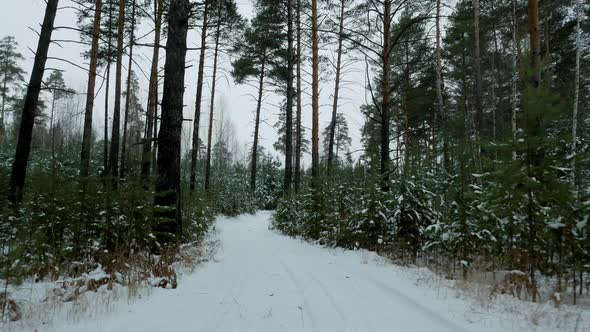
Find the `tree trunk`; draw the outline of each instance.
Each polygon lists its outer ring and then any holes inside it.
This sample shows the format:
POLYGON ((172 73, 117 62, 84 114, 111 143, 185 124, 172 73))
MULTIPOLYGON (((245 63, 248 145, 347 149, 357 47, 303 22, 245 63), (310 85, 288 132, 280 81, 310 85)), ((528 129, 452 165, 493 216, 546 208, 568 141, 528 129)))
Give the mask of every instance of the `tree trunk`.
POLYGON ((258 154, 258 142, 260 119, 261 108, 263 92, 263 88, 265 73, 266 55, 266 51, 264 51, 262 61, 259 82, 257 102, 256 115, 255 122, 254 139, 252 151, 251 169, 250 188, 251 193, 254 194, 256 189, 257 160, 258 154))
POLYGON ((203 92, 204 78, 204 68, 206 48, 209 2, 210 1, 205 0, 204 4, 203 21, 203 25, 201 33, 201 43, 198 74, 195 106, 195 110, 193 128, 190 174, 190 189, 191 193, 194 191, 196 182, 196 172, 198 155, 199 145, 199 135, 201 111, 202 96, 203 92))
POLYGON ((311 11, 312 11, 311 23, 312 33, 311 37, 312 39, 312 186, 316 192, 319 185, 320 168, 319 157, 319 61, 318 48, 319 50, 318 41, 318 23, 317 0, 312 0, 311 3, 312 7, 311 11))
POLYGON ((297 194, 300 190, 302 179, 301 172, 302 136, 302 108, 301 101, 302 103, 301 88, 302 90, 301 66, 301 0, 296 0, 297 10, 296 20, 297 28, 297 38, 296 61, 297 66, 296 68, 297 84, 296 91, 297 95, 296 124, 295 165, 295 191, 297 194))
POLYGON ((287 0, 287 36, 288 56, 287 63, 288 67, 287 96, 286 114, 285 151, 285 167, 284 188, 285 194, 289 194, 291 190, 293 177, 293 109, 294 89, 293 85, 294 81, 294 63, 293 32, 293 0, 287 0))
POLYGON ((483 118, 482 91, 481 59, 480 36, 480 27, 479 0, 473 0, 474 14, 474 25, 475 47, 475 83, 476 87, 475 96, 475 106, 476 110, 475 119, 476 134, 479 138, 482 134, 483 118))
MULTIPOLYGON (((102 0, 97 0, 95 6, 95 11, 93 31, 91 51, 90 52, 90 60, 86 101, 83 135, 80 162, 80 178, 84 192, 86 188, 87 179, 89 175, 90 155, 92 140, 92 126, 96 79, 97 73, 98 52, 101 24, 102 0)), ((52 134, 52 157, 54 148, 53 149, 54 140, 52 134)), ((52 121, 53 119, 53 110, 52 112, 52 121)))
POLYGON ((386 0, 384 3, 383 30, 383 52, 382 59, 383 63, 382 72, 383 76, 382 81, 381 130, 381 146, 380 157, 381 187, 382 191, 387 192, 389 191, 389 181, 390 153, 389 149, 390 123, 390 71, 391 35, 391 0, 386 0))
POLYGON ((115 102, 113 118, 109 164, 109 175, 111 178, 114 188, 116 189, 118 182, 119 168, 119 148, 121 99, 122 81, 121 83, 122 69, 123 43, 124 33, 125 5, 125 0, 119 0, 118 34, 117 47, 116 79, 115 86, 115 102))
POLYGON ((108 128, 109 102, 110 84, 111 62, 112 40, 112 28, 111 30, 112 22, 112 0, 109 0, 108 38, 107 53, 106 83, 105 92, 104 127, 103 155, 103 160, 104 174, 108 174, 108 128))
MULTIPOLYGON (((520 54, 519 49, 518 26, 516 0, 512 0, 513 8, 513 53, 512 57, 513 67, 513 74, 511 82, 511 125, 513 142, 516 143, 517 135, 517 120, 518 98, 519 62, 520 54)), ((517 158, 516 148, 513 148, 512 155, 512 160, 516 160, 517 158)))
POLYGON ((2 102, 0 112, 0 152, 3 151, 4 146, 5 128, 5 113, 6 101, 7 95, 6 97, 7 85, 7 73, 6 73, 3 81, 2 98, 2 102))
POLYGON ((332 171, 334 159, 334 145, 336 126, 338 104, 340 81, 342 57, 343 44, 344 16, 345 4, 344 0, 340 0, 340 11, 339 26, 337 55, 336 70, 334 94, 333 99, 332 112, 332 116, 330 125, 327 165, 328 176, 332 175, 332 171))
MULTIPOLYGON (((492 31, 493 39, 494 51, 491 57, 492 85, 490 89, 491 95, 492 121, 492 138, 494 145, 497 141, 497 102, 496 93, 498 78, 497 79, 496 61, 496 57, 499 51, 497 37, 497 33, 496 26, 495 22, 492 22, 492 31)), ((495 7, 493 2, 491 2, 492 10, 495 13, 495 7)), ((497 160, 498 155, 496 150, 495 156, 497 160)))
POLYGON ((161 32, 161 28, 163 12, 163 0, 154 0, 155 29, 154 47, 153 51, 149 85, 146 127, 147 125, 146 132, 143 144, 141 177, 145 187, 147 188, 147 178, 149 177, 151 168, 152 146, 155 124, 156 111, 158 99, 158 70, 161 32))
MULTIPOLYGON (((572 155, 577 154, 577 138, 578 116, 579 101, 580 79, 580 64, 582 47, 581 38, 581 23, 580 12, 582 11, 581 0, 576 0, 576 46, 575 44, 576 52, 575 77, 574 86, 574 100, 572 120, 572 155)), ((576 157, 572 158, 572 163, 571 182, 575 192, 576 200, 578 199, 578 191, 576 185, 576 157)))
POLYGON ((182 236, 182 223, 180 181, 181 139, 183 116, 183 106, 185 67, 187 44, 187 34, 189 21, 190 5, 189 0, 172 0, 170 4, 168 22, 168 36, 166 48, 166 55, 164 85, 162 103, 161 126, 158 138, 159 145, 158 152, 158 173, 155 198, 156 216, 163 219, 155 226, 156 233, 163 242, 173 240, 175 236, 182 236))
POLYGON ((215 101, 216 81, 217 67, 219 47, 220 31, 221 27, 221 20, 220 16, 221 12, 221 6, 219 6, 218 15, 217 14, 218 19, 215 38, 215 43, 214 60, 213 71, 212 86, 210 106, 208 139, 207 152, 205 175, 205 190, 209 191, 210 187, 211 165, 212 136, 213 124, 213 120, 215 101))
POLYGON ((129 58, 127 71, 128 75, 127 76, 126 97, 124 117, 123 134, 121 148, 120 175, 121 179, 125 178, 126 174, 127 148, 127 141, 128 121, 131 96, 131 83, 132 73, 134 41, 134 33, 136 21, 135 22, 136 9, 136 5, 135 0, 132 1, 131 26, 131 30, 129 42, 129 58))
POLYGON ((33 67, 30 78, 25 98, 16 150, 10 178, 9 199, 12 203, 19 203, 22 201, 28 161, 31 148, 34 120, 36 115, 40 91, 47 58, 47 55, 51 40, 59 0, 47 0, 44 20, 42 25, 33 67))
MULTIPOLYGON (((528 0, 528 19, 532 60, 531 65, 532 74, 531 79, 532 87, 537 90, 540 87, 541 79, 541 50, 539 30, 539 11, 538 0, 528 0)), ((533 196, 532 189, 528 189, 528 246, 530 265, 529 273, 533 288, 532 301, 536 303, 536 283, 535 274, 537 266, 537 260, 535 247, 536 235, 536 225, 532 208, 533 204, 533 196)), ((527 166, 529 179, 535 177, 540 180, 543 177, 537 177, 535 173, 537 173, 536 166, 541 165, 543 156, 542 148, 532 147, 529 139, 527 150, 528 160, 527 166)), ((535 137, 542 137, 540 116, 538 114, 535 119, 535 125, 530 122, 534 119, 529 119, 528 125, 529 129, 528 135, 535 137)))
POLYGON ((528 0, 528 6, 529 28, 531 48, 532 68, 532 82, 534 87, 536 88, 540 86, 541 76, 541 45, 540 40, 539 17, 539 7, 538 0, 528 0))
POLYGON ((446 115, 444 109, 444 102, 442 90, 442 73, 441 50, 441 25, 440 21, 441 15, 441 0, 437 0, 436 5, 436 80, 435 85, 437 101, 439 125, 443 133, 443 167, 448 173, 449 169, 448 140, 446 137, 446 115))

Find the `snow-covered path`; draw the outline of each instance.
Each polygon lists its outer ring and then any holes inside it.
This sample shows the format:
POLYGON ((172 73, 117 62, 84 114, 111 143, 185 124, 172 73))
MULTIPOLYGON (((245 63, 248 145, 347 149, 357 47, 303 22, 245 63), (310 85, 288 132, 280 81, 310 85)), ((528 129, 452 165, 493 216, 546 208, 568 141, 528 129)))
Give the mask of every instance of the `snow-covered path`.
POLYGON ((509 322, 500 329, 497 321, 492 324, 485 321, 468 322, 470 306, 462 300, 447 296, 441 298, 434 289, 418 287, 408 274, 401 274, 390 266, 376 261, 367 253, 324 248, 286 237, 269 230, 270 212, 261 212, 256 215, 233 218, 220 218, 217 225, 220 232, 221 245, 215 261, 208 263, 190 275, 183 276, 177 290, 157 290, 150 296, 128 305, 123 305, 108 316, 79 322, 74 325, 55 327, 60 331, 156 331, 255 332, 312 331, 324 332, 421 331, 509 331, 514 329, 509 322))

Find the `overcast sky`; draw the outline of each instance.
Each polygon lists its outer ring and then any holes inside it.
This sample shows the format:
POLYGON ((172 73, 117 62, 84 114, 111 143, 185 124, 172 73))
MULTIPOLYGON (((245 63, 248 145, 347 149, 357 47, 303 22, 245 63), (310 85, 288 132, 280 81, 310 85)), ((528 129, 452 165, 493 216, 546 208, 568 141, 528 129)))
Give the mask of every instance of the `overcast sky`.
MULTIPOLYGON (((4 5, 0 14, 0 36, 13 35, 19 43, 19 51, 27 58, 22 68, 29 72, 32 67, 33 54, 29 49, 36 49, 37 35, 32 29, 39 31, 45 8, 45 0, 3 0, 4 5)), ((222 64, 223 73, 217 83, 216 105, 222 105, 234 124, 238 142, 242 149, 251 148, 255 103, 250 97, 256 90, 244 85, 236 87, 229 73, 229 59, 225 58, 222 64)), ((365 102, 364 73, 357 71, 342 79, 355 81, 341 92, 342 100, 340 110, 348 120, 353 141, 352 151, 360 148, 360 130, 363 118, 358 109, 359 105, 365 102)), ((261 127, 261 143, 267 150, 274 151, 272 145, 277 139, 276 130, 273 126, 277 120, 279 96, 268 98, 263 108, 263 123, 261 127)), ((188 51, 187 62, 192 66, 187 70, 185 83, 186 89, 184 101, 186 118, 193 119, 198 63, 198 51, 188 51)), ((87 73, 67 63, 49 59, 46 67, 64 70, 65 81, 69 86, 79 91, 85 91, 87 73)), ((66 59, 87 68, 87 62, 79 55, 88 48, 82 45, 67 43, 61 43, 62 48, 52 43, 49 56, 66 59)), ((150 73, 151 49, 139 47, 134 57, 141 70, 134 69, 140 79, 141 93, 141 100, 147 100, 148 78, 141 72, 150 73)), ((322 128, 328 125, 331 109, 331 94, 333 90, 333 79, 321 83, 320 122, 322 128)), ((75 5, 68 0, 61 0, 55 26, 76 26, 76 10, 66 7, 75 5)), ((99 93, 95 103, 94 128, 100 134, 104 127, 104 87, 99 93)), ((68 39, 79 40, 79 35, 75 32, 57 28, 52 39, 68 39)), ((237 0, 240 11, 245 17, 252 17, 252 3, 247 0, 237 0)), ((303 119, 305 128, 311 128, 311 106, 304 100, 303 119)), ((203 110, 208 110, 210 98, 210 79, 211 74, 210 69, 207 73, 203 110)), ((190 30, 188 42, 189 46, 197 49, 200 31, 190 30)), ((183 147, 188 147, 192 124, 186 123, 183 132, 183 147)), ((201 137, 205 138, 209 116, 203 115, 201 123, 201 137)), ((145 20, 141 22, 140 31, 150 31, 151 22, 145 20)), ((152 43, 154 37, 148 36, 141 42, 152 43)), ((206 65, 211 69, 212 56, 208 56, 206 65)), ((98 78, 97 86, 102 86, 102 78, 98 78)), ((76 120, 82 123, 82 114, 76 120)), ((127 77, 124 68, 123 77, 127 77)), ((358 150, 353 156, 359 156, 358 150)), ((309 156, 305 156, 305 160, 309 160, 309 156)), ((125 67, 128 60, 124 59, 125 67)))

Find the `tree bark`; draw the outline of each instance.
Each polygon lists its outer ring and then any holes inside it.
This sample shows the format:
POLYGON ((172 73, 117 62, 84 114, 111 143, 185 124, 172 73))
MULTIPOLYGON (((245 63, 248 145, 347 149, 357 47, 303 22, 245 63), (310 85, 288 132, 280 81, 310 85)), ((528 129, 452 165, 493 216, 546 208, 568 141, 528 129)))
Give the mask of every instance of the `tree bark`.
POLYGON ((301 68, 301 26, 301 0, 297 0, 297 13, 296 17, 297 31, 297 38, 296 61, 297 66, 296 68, 297 84, 296 91, 297 95, 296 124, 296 135, 295 158, 295 192, 297 193, 300 191, 302 179, 301 172, 302 136, 302 100, 301 91, 302 87, 301 68))
POLYGON ((290 193, 292 187, 293 175, 293 109, 294 89, 293 85, 294 81, 294 63, 293 30, 293 0, 287 0, 287 40, 288 52, 287 67, 288 72, 287 89, 286 121, 285 144, 285 159, 284 190, 286 194, 290 193))
POLYGON ((440 21, 441 15, 441 0, 437 0, 436 5, 436 79, 435 86, 437 99, 439 126, 443 133, 443 167, 448 173, 449 169, 449 163, 448 140, 446 137, 446 116, 444 108, 444 100, 442 90, 442 72, 441 49, 441 25, 440 21))
POLYGON ((15 155, 11 173, 8 199, 14 204, 22 202, 25 181, 28 162, 31 147, 32 135, 42 81, 52 34, 59 0, 47 0, 46 8, 34 62, 25 98, 19 133, 15 155))
POLYGON ((112 28, 111 30, 112 22, 112 0, 108 0, 109 4, 108 34, 107 57, 106 80, 105 94, 104 125, 103 155, 103 160, 104 174, 108 174, 108 166, 109 168, 108 159, 108 128, 109 102, 110 84, 111 62, 112 40, 112 28))
POLYGON ((151 168, 152 146, 155 124, 156 111, 158 99, 158 70, 161 33, 161 29, 163 12, 163 0, 154 0, 155 29, 154 46, 152 56, 152 61, 150 74, 146 126, 146 132, 143 144, 142 159, 142 165, 141 176, 144 187, 147 188, 147 178, 149 177, 151 168))
MULTIPOLYGON (((517 11, 516 0, 512 0, 513 10, 513 52, 512 56, 513 68, 513 73, 511 83, 511 125, 513 142, 516 142, 517 134, 517 120, 518 98, 519 62, 520 57, 518 31, 518 26, 517 11)), ((512 155, 512 160, 516 160, 517 158, 516 148, 513 148, 512 155)))
MULTIPOLYGON (((90 155, 92 140, 92 130, 93 112, 95 93, 96 78, 97 74, 98 52, 101 24, 102 0, 97 0, 95 6, 95 11, 93 31, 91 51, 90 52, 90 60, 87 91, 82 144, 80 162, 80 179, 83 191, 85 191, 86 187, 87 179, 89 175, 90 155)), ((53 118, 53 111, 52 113, 52 120, 53 118)), ((53 144, 53 137, 52 139, 52 146, 53 144)))
POLYGON ((391 67, 390 69, 391 39, 391 5, 392 7, 391 0, 386 0, 384 3, 383 28, 383 46, 382 65, 383 63, 382 72, 383 76, 382 81, 381 127, 381 142, 380 161, 381 187, 382 191, 389 192, 390 152, 389 150, 390 142, 389 138, 390 134, 390 76, 391 67))
POLYGON ((531 79, 534 87, 536 88, 540 86, 541 76, 541 44, 540 39, 539 16, 539 7, 538 0, 528 0, 528 6, 529 28, 531 49, 532 69, 533 70, 531 79))
MULTIPOLYGON (((576 52, 575 72, 574 91, 574 100, 572 120, 572 155, 577 154, 577 138, 578 116, 579 101, 580 79, 580 75, 581 45, 581 21, 580 12, 582 11, 581 0, 576 0, 576 37, 575 44, 576 52)), ((576 185, 576 157, 572 158, 572 163, 571 182, 575 192, 576 200, 578 199, 578 191, 576 185)))
POLYGON ((205 175, 205 190, 208 192, 210 188, 211 164, 212 138, 213 120, 215 101, 216 81, 219 44, 221 24, 221 6, 219 6, 217 18, 218 19, 215 38, 215 43, 214 60, 213 71, 212 86, 210 106, 208 139, 207 152, 205 175))
POLYGON ((312 11, 311 23, 312 33, 311 37, 312 39, 312 186, 316 192, 319 186, 320 167, 319 158, 319 79, 318 30, 317 0, 312 0, 311 3, 312 7, 311 11, 312 11))
POLYGON ((265 72, 266 56, 266 52, 263 53, 260 75, 259 78, 259 82, 256 113, 255 120, 254 140, 253 144, 252 153, 251 167, 250 190, 253 195, 256 189, 257 162, 258 154, 258 142, 260 119, 261 107, 262 101, 264 82, 265 72))
POLYGON ((164 85, 162 103, 161 126, 158 138, 159 145, 158 152, 158 173, 155 198, 156 216, 163 219, 156 225, 155 230, 162 242, 173 240, 175 236, 182 236, 182 223, 180 181, 181 139, 183 116, 183 106, 185 67, 187 44, 187 34, 189 21, 190 5, 189 0, 171 0, 170 4, 168 22, 168 36, 166 48, 166 55, 164 85))
MULTIPOLYGON (((528 21, 530 37, 531 53, 531 69, 532 73, 531 80, 532 87, 539 90, 541 81, 541 49, 539 29, 539 8, 538 0, 528 0, 528 21)), ((533 196, 532 189, 528 189, 528 236, 529 268, 530 279, 533 286, 532 302, 536 302, 537 295, 535 274, 537 266, 537 260, 535 247, 536 235, 536 227, 533 210, 533 196)), ((542 160, 543 156, 542 147, 538 148, 533 146, 528 142, 527 152, 528 160, 527 166, 529 178, 533 178, 537 172, 536 167, 542 164, 542 160)), ((538 114, 535 119, 529 119, 528 124, 529 130, 528 134, 533 137, 543 137, 541 130, 541 120, 538 114)))
POLYGON ((111 138, 111 142, 109 164, 109 173, 115 190, 118 184, 119 166, 120 115, 121 105, 121 97, 122 81, 121 83, 122 69, 123 43, 125 10, 125 0, 119 0, 118 34, 117 49, 116 77, 115 88, 115 102, 111 138))
POLYGON ((334 92, 332 110, 332 116, 330 125, 329 138, 327 162, 327 168, 328 176, 332 175, 333 162, 334 156, 334 145, 336 126, 339 93, 340 83, 341 69, 344 31, 344 16, 345 4, 344 0, 340 0, 340 16, 339 21, 338 44, 337 54, 336 71, 334 92))
POLYGON ((475 105, 476 115, 475 113, 476 134, 478 137, 482 134, 483 118, 482 91, 481 59, 480 34, 480 23, 479 4, 479 0, 473 0, 474 14, 474 25, 475 47, 475 83, 476 87, 475 96, 475 105))
POLYGON ((204 4, 203 21, 203 25, 201 33, 201 43, 198 74, 195 107, 193 130, 190 173, 190 189, 191 193, 194 191, 196 182, 196 172, 198 155, 199 145, 199 135, 202 99, 204 80, 204 69, 206 46, 208 19, 209 1, 205 0, 204 4))
POLYGON ((131 83, 132 73, 134 41, 134 33, 136 21, 135 14, 136 16, 136 4, 135 0, 132 1, 131 26, 131 30, 129 42, 129 58, 127 71, 127 75, 126 98, 124 115, 123 134, 121 148, 120 175, 121 179, 125 178, 126 174, 127 148, 127 141, 128 121, 130 104, 131 96, 131 83))

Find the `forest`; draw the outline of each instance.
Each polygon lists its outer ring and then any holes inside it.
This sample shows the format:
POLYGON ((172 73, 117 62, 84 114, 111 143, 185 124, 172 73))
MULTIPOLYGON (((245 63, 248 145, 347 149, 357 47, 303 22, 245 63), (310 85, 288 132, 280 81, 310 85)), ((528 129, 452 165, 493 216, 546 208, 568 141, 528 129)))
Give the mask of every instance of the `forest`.
MULTIPOLYGON (((179 282, 172 267, 187 246, 198 246, 214 226, 216 215, 235 216, 273 209, 271 228, 276 232, 331 247, 373 251, 399 265, 425 267, 451 280, 470 279, 479 274, 507 271, 491 292, 510 293, 528 301, 576 304, 590 294, 590 0, 252 0, 251 15, 244 14, 241 1, 230 0, 43 0, 44 18, 38 25, 32 62, 15 36, 0 36, 0 281, 3 289, 22 282, 77 277, 101 267, 109 274, 139 280, 158 277, 157 287, 176 288, 179 282), (218 89, 226 81, 249 88, 251 103, 242 106, 250 141, 238 140, 218 89), (52 48, 68 48, 71 43, 84 48, 82 64, 51 55, 52 48), (71 72, 84 79, 83 89, 68 86, 63 74, 71 72), (57 25, 63 11, 75 12, 77 20, 70 26, 57 25), (354 93, 363 97, 353 110, 342 111, 354 93), (80 36, 73 40, 55 38, 58 31, 69 30, 80 36), (351 123, 351 111, 363 119, 358 128, 351 123), (186 41, 190 34, 198 35, 198 44, 186 41), (276 124, 266 121, 270 113, 278 115, 276 124), (185 75, 194 65, 197 77, 185 75), (265 139, 272 130, 276 143, 265 139)), ((0 300, 3 307, 9 306, 6 293, 0 300)))

